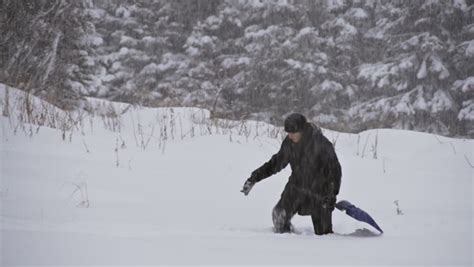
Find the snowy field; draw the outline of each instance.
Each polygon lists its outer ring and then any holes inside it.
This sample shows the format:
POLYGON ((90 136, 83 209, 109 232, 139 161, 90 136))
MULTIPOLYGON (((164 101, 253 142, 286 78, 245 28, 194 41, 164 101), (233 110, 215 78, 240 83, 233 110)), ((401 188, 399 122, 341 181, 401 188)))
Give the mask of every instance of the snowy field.
POLYGON ((209 112, 197 109, 150 109, 90 99, 90 108, 95 114, 69 114, 53 108, 34 98, 26 99, 22 93, 12 89, 6 95, 4 86, 0 84, 1 113, 10 117, 1 116, 1 189, 1 266, 24 265, 215 265, 440 265, 456 265, 473 266, 473 140, 453 139, 423 133, 395 130, 369 130, 358 135, 323 131, 329 140, 333 141, 343 169, 342 185, 339 200, 346 199, 367 211, 374 217, 385 233, 381 236, 371 226, 356 221, 336 209, 333 218, 335 235, 314 236, 310 217, 296 216, 293 221, 297 234, 272 234, 271 210, 278 200, 290 173, 288 169, 256 185, 247 198, 239 191, 251 172, 278 151, 283 134, 281 129, 263 123, 251 122, 233 122, 209 120, 209 112), (25 103, 33 107, 28 113, 25 103), (34 125, 40 123, 58 128, 34 125))

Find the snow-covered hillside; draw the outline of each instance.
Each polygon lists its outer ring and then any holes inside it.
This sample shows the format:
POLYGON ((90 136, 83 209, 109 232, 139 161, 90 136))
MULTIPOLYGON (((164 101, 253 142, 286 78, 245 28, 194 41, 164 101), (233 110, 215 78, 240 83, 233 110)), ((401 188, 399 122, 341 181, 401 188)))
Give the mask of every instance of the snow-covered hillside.
POLYGON ((218 121, 209 119, 209 112, 197 109, 151 109, 89 99, 91 114, 66 113, 33 98, 25 102, 25 94, 10 88, 6 102, 5 86, 0 85, 0 110, 5 116, 0 117, 1 129, 1 186, 1 266, 20 265, 100 265, 175 264, 294 265, 298 264, 317 265, 472 265, 473 215, 473 140, 452 139, 428 134, 395 130, 371 130, 358 135, 325 131, 325 135, 334 143, 343 168, 343 181, 339 199, 346 199, 368 211, 386 232, 382 235, 368 225, 356 221, 336 210, 333 217, 335 235, 313 236, 311 218, 296 216, 293 221, 298 234, 272 234, 271 210, 276 203, 290 173, 288 169, 258 184, 247 197, 239 192, 249 173, 271 157, 279 148, 283 131, 265 123, 218 121))

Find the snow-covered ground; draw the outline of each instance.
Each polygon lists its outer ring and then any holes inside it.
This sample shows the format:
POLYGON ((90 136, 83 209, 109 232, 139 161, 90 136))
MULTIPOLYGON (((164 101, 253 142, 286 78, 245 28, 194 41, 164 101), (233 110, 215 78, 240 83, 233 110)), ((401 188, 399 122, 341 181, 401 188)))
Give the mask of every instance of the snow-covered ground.
POLYGON ((271 210, 277 201, 290 173, 288 169, 256 185, 248 197, 239 192, 248 175, 280 148, 282 130, 263 123, 214 121, 209 119, 209 112, 197 109, 150 109, 90 99, 95 115, 82 114, 82 119, 55 109, 33 98, 36 112, 29 121, 49 121, 50 125, 64 125, 66 131, 19 122, 19 116, 24 96, 11 88, 6 102, 5 86, 0 84, 1 112, 11 117, 1 116, 1 188, 1 266, 21 265, 122 265, 172 264, 295 265, 473 265, 473 140, 452 139, 424 133, 394 130, 372 130, 357 134, 338 133, 325 130, 325 135, 336 144, 336 150, 343 168, 343 180, 339 199, 347 199, 370 213, 386 233, 380 235, 368 225, 356 221, 336 209, 333 220, 336 235, 314 236, 310 218, 297 216, 292 220, 298 234, 276 234, 272 233, 271 210), (100 114, 113 110, 119 115, 114 119, 100 114))

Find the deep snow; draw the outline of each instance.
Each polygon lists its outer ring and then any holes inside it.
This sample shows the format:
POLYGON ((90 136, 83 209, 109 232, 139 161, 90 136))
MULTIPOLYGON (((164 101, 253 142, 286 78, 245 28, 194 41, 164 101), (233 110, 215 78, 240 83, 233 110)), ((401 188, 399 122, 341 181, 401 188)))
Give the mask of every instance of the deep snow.
MULTIPOLYGON (((9 89, 9 118, 0 116, 1 128, 1 266, 20 265, 85 265, 192 264, 277 265, 472 265, 473 237, 473 187, 474 141, 447 138, 424 133, 384 129, 367 131, 358 135, 323 131, 329 139, 336 142, 336 150, 343 168, 342 188, 338 199, 347 199, 370 213, 386 233, 380 236, 368 225, 356 221, 336 210, 333 217, 335 235, 313 236, 311 218, 297 216, 292 220, 298 234, 272 234, 271 210, 276 203, 290 173, 289 167, 284 171, 257 184, 247 198, 239 192, 248 175, 279 150, 282 130, 263 123, 219 121, 218 128, 207 111, 181 108, 167 109, 151 109, 112 103, 115 110, 125 112, 119 116, 120 130, 110 130, 111 120, 97 115, 86 115, 72 132, 20 123, 18 117, 22 93, 9 89), (374 159, 374 146, 378 155, 374 159)), ((109 109, 109 102, 90 99, 91 106, 106 103, 95 111, 109 109)), ((0 85, 1 111, 5 110, 5 87, 0 85)), ((60 110, 58 117, 66 116, 60 110)))

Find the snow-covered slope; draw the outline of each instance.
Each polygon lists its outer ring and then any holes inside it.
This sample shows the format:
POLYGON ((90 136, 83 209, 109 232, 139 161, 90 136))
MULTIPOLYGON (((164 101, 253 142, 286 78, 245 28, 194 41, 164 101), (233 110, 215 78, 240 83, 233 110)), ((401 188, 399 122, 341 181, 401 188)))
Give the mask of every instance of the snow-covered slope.
MULTIPOLYGON (((472 265, 473 215, 473 140, 452 139, 421 133, 392 130, 371 130, 358 135, 325 131, 325 135, 334 143, 343 168, 343 181, 339 199, 346 199, 368 211, 386 232, 379 237, 376 230, 336 210, 333 217, 335 235, 313 236, 310 218, 296 216, 293 222, 299 234, 272 234, 271 210, 276 203, 290 173, 286 170, 256 185, 247 198, 239 190, 250 172, 267 160, 279 149, 282 130, 263 123, 214 121, 209 119, 209 112, 197 109, 150 109, 90 99, 90 109, 96 115, 63 113, 49 118, 66 127, 58 129, 22 123, 18 114, 22 97, 6 105, 5 87, 0 85, 1 111, 8 110, 9 117, 0 117, 1 128, 1 265, 75 265, 200 264, 246 264, 369 265, 472 265)), ((21 93, 11 88, 10 96, 21 93)), ((41 107, 35 110, 41 115, 41 107)))

